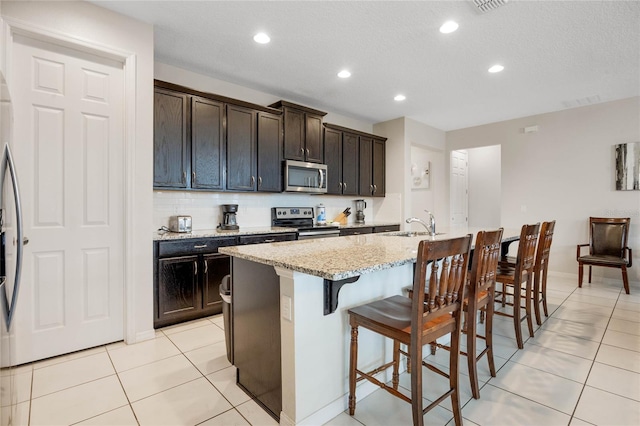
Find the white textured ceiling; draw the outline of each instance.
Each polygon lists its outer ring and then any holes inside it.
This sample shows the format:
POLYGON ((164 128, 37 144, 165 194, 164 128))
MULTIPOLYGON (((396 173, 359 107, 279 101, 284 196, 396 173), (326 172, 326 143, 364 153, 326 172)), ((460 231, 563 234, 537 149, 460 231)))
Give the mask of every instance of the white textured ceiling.
POLYGON ((155 56, 158 61, 266 92, 292 101, 374 123, 406 116, 442 130, 450 130, 568 108, 585 104, 610 101, 640 95, 640 1, 535 1, 513 0, 500 8, 484 14, 477 12, 470 0, 460 1, 299 1, 285 2, 263 1, 95 1, 98 5, 155 25, 155 56), (449 18, 461 24, 459 30, 446 36, 437 30, 449 18), (251 39, 258 30, 268 32, 272 41, 267 45, 258 45, 251 39), (486 70, 495 63, 504 64, 505 71, 491 75, 486 70), (353 73, 350 79, 339 79, 335 74, 345 67, 353 73), (398 92, 407 95, 407 101, 399 103, 392 99, 398 92))

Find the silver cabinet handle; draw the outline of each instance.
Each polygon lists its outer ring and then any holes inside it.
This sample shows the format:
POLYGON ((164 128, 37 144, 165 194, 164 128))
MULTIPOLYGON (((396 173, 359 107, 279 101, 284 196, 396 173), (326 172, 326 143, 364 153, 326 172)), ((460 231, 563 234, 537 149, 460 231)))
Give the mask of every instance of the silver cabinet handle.
POLYGON ((258 178, 258 187, 261 187, 262 185, 262 178, 260 175, 258 178))
POLYGON ((194 275, 197 275, 198 272, 198 268, 197 261, 194 261, 194 266, 195 270, 194 275))
POLYGON ((196 179, 196 172, 194 172, 196 171, 192 172, 192 181, 195 181, 196 179))
POLYGON ((343 183, 343 190, 346 190, 347 188, 347 183, 345 183, 347 182, 343 183))
POLYGON ((343 183, 341 182, 340 181, 339 186, 340 190, 344 189, 343 188, 343 183))
POLYGON ((300 150, 303 155, 304 155, 304 148, 301 147, 300 150))
POLYGON ((204 265, 205 267, 204 272, 205 276, 208 272, 208 261, 205 260, 204 265))
POLYGON ((251 176, 250 184, 252 187, 255 183, 255 177, 253 176, 251 176))
POLYGON ((307 147, 306 152, 308 158, 310 155, 310 151, 307 147))
POLYGON ((186 171, 183 171, 182 176, 183 183, 186 182, 186 171))
POLYGON ((370 192, 373 193, 374 192, 374 188, 373 185, 370 185, 370 192))
POLYGON ((266 239, 262 242, 266 243, 270 243, 275 241, 275 239, 271 238, 273 239, 266 239))
POLYGON ((373 193, 375 194, 377 191, 377 185, 374 184, 373 187, 373 193))
POLYGON ((206 248, 207 246, 207 244, 203 244, 201 245, 194 245, 194 249, 199 249, 206 248))

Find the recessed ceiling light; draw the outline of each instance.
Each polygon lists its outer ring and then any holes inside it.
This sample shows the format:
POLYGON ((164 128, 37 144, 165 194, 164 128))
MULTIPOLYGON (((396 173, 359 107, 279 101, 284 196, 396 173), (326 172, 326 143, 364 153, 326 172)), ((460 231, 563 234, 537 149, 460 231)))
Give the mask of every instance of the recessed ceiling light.
POLYGON ((500 72, 504 70, 504 66, 497 64, 495 65, 494 65, 488 69, 488 72, 492 73, 496 73, 500 72))
POLYGON ((266 44, 270 42, 270 38, 267 34, 263 33, 257 33, 253 38, 255 42, 259 43, 260 44, 266 44))
POLYGON ((451 33, 457 30, 459 26, 455 21, 448 21, 443 24, 442 25, 439 30, 440 32, 446 34, 451 33))
POLYGON ((336 75, 341 78, 349 78, 351 75, 351 73, 347 70, 342 70, 336 75))
POLYGON ((396 101, 404 101, 406 98, 406 96, 401 94, 399 94, 394 97, 395 102, 396 101))

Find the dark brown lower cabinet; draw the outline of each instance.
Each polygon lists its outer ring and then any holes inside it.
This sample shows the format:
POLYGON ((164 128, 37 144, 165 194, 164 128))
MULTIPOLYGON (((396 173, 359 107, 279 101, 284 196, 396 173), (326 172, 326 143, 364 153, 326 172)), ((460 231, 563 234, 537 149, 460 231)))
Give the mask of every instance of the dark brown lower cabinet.
POLYGON ((224 276, 230 274, 230 256, 219 254, 207 254, 158 259, 157 313, 154 323, 156 328, 222 312, 222 303, 219 293, 219 286, 224 276))

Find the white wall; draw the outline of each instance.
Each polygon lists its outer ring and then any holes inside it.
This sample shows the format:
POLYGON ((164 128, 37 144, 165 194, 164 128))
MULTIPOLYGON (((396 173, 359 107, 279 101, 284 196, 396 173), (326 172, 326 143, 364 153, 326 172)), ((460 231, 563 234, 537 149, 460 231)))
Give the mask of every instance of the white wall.
POLYGON ((468 224, 472 227, 498 228, 501 224, 501 149, 500 145, 468 149, 468 224))
MULTIPOLYGON (((447 133, 447 149, 452 150, 500 144, 501 148, 502 189, 501 222, 505 227, 519 227, 523 224, 553 219, 557 220, 550 262, 550 270, 577 274, 576 245, 588 242, 588 216, 631 217, 629 245, 634 251, 634 263, 640 265, 640 191, 615 191, 614 170, 614 145, 625 142, 640 141, 640 97, 627 99, 453 131, 447 133), (523 127, 539 125, 539 132, 524 134, 523 127)), ((594 267, 594 275, 620 280, 620 270, 594 267)), ((640 282, 640 267, 632 267, 629 271, 629 279, 640 282)))
POLYGON ((64 37, 135 55, 135 77, 124 84, 135 86, 136 98, 129 101, 135 112, 136 127, 132 129, 131 139, 135 141, 133 173, 131 179, 135 182, 130 199, 135 201, 129 229, 133 236, 131 246, 127 247, 127 262, 129 275, 135 286, 132 300, 134 316, 127 318, 127 336, 137 338, 153 337, 152 234, 152 225, 149 219, 153 216, 152 190, 153 169, 153 60, 153 30, 151 26, 98 7, 88 2, 2 2, 2 17, 12 19, 46 30, 53 37, 64 37))
MULTIPOLYGON (((387 137, 386 158, 386 181, 387 199, 374 201, 383 205, 378 209, 391 217, 395 212, 396 220, 400 220, 404 227, 405 219, 411 216, 416 216, 426 221, 427 217, 423 210, 428 209, 434 214, 438 223, 446 223, 449 213, 448 190, 448 182, 444 165, 444 159, 446 143, 445 132, 408 118, 404 117, 374 125, 374 133, 387 137), (411 160, 411 146, 419 148, 428 158, 431 162, 431 176, 430 188, 412 191, 411 160)), ((416 226, 418 230, 421 225, 406 225, 410 227, 416 226)))

